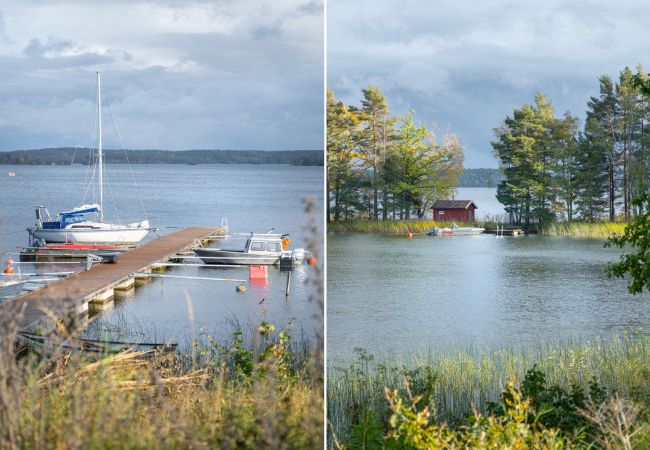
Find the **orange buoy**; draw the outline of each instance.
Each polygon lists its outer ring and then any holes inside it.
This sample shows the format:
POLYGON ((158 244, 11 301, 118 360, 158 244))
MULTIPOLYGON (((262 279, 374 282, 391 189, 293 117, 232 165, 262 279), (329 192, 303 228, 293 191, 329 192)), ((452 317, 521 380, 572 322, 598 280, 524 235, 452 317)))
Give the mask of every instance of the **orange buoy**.
POLYGON ((14 271, 12 267, 7 267, 4 269, 4 273, 7 274, 13 274, 14 271))
POLYGON ((307 260, 307 261, 309 265, 313 265, 316 264, 317 261, 315 257, 314 256, 310 256, 307 260))
POLYGON ((408 232, 407 231, 406 236, 408 239, 412 239, 413 236, 411 232, 408 232))

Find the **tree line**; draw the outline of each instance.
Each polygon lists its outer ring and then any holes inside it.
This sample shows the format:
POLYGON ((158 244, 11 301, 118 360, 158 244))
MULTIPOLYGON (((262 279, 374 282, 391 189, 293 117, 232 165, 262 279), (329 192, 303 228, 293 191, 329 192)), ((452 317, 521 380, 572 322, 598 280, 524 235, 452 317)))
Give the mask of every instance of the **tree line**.
POLYGON ((330 89, 327 93, 327 221, 348 220, 354 218, 364 218, 372 220, 408 219, 414 214, 421 217, 437 198, 446 198, 457 183, 462 170, 463 152, 460 142, 453 133, 447 132, 439 138, 434 130, 415 124, 412 111, 403 116, 391 116, 386 96, 376 87, 370 86, 362 91, 362 97, 360 106, 349 106, 338 100, 330 89))
POLYGON ((514 111, 494 133, 493 148, 505 178, 497 187, 497 199, 504 205, 511 222, 517 224, 543 223, 559 219, 593 221, 605 219, 615 221, 619 213, 625 221, 640 212, 631 199, 646 191, 650 177, 650 132, 648 128, 650 121, 650 103, 648 97, 643 95, 643 90, 648 81, 648 76, 639 65, 634 73, 627 67, 620 72, 616 81, 606 74, 599 78, 599 95, 590 98, 587 104, 586 118, 583 128, 579 128, 579 120, 568 112, 557 118, 552 104, 541 92, 536 95, 534 105, 526 104, 514 111))
MULTIPOLYGON (((285 164, 309 166, 322 166, 324 162, 323 151, 309 150, 266 151, 260 150, 114 150, 105 150, 105 163, 110 164, 218 164, 285 164)), ((85 164, 94 164, 96 149, 82 148, 49 148, 47 149, 21 150, 0 152, 0 164, 27 165, 69 165, 74 163, 85 164)))

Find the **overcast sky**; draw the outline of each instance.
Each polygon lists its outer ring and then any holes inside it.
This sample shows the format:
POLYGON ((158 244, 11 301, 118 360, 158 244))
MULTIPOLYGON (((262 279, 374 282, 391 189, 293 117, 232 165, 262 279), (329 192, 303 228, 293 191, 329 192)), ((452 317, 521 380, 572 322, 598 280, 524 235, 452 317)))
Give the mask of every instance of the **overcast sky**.
POLYGON ((411 109, 416 110, 416 121, 423 125, 451 126, 465 147, 465 167, 497 167, 490 144, 493 131, 514 108, 534 101, 535 91, 543 91, 554 104, 558 116, 568 110, 583 119, 588 97, 598 94, 598 77, 603 74, 615 76, 627 65, 634 69, 639 62, 650 71, 650 3, 643 0, 614 2, 610 1, 504 0, 454 1, 328 0, 328 84, 339 98, 349 104, 359 105, 361 89, 371 84, 383 89, 393 113, 402 114, 411 109))
MULTIPOLYGON (((323 0, 293 0, 167 1, 114 0, 109 2, 81 0, 16 0, 0 2, 0 150, 85 145, 92 141, 95 70, 102 71, 102 87, 107 96, 125 146, 131 148, 190 149, 205 148, 254 149, 323 149, 323 0)), ((106 148, 120 147, 109 114, 105 109, 106 148)))

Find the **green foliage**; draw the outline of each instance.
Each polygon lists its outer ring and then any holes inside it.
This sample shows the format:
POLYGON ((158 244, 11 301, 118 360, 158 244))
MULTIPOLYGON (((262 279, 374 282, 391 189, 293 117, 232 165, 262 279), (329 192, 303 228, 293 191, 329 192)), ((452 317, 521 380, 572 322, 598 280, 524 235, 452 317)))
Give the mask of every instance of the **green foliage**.
POLYGON ((419 398, 415 405, 419 411, 428 404, 432 423, 447 423, 452 430, 468 424, 475 410, 484 415, 500 416, 495 407, 503 402, 503 383, 508 379, 517 380, 528 397, 532 397, 530 408, 535 413, 527 419, 533 425, 533 417, 544 426, 563 426, 572 440, 597 440, 596 433, 582 426, 579 407, 583 405, 589 410, 600 407, 600 401, 606 393, 634 401, 643 407, 645 421, 650 421, 650 339, 642 335, 617 338, 580 344, 563 342, 546 344, 520 350, 508 349, 494 350, 474 348, 466 350, 442 350, 426 356, 408 359, 398 356, 377 362, 364 352, 364 357, 345 369, 328 365, 328 419, 331 433, 336 435, 340 443, 349 445, 351 432, 361 437, 378 434, 372 430, 378 420, 384 420, 384 433, 388 432, 389 405, 385 396, 385 387, 404 387, 398 390, 401 398, 419 398), (364 418, 364 414, 371 410, 375 418, 364 418))
POLYGON ((360 108, 351 106, 347 107, 341 102, 337 102, 332 92, 328 91, 327 104, 328 208, 328 221, 349 220, 355 218, 366 218, 370 220, 409 219, 414 212, 420 219, 435 199, 448 197, 462 170, 463 152, 458 140, 451 132, 443 136, 440 142, 432 131, 414 124, 412 112, 403 117, 390 116, 387 99, 378 88, 371 86, 362 90, 363 96, 360 108))
POLYGON ((495 130, 495 139, 492 144, 506 179, 498 185, 497 199, 503 204, 513 223, 539 224, 543 227, 557 219, 596 221, 608 212, 610 222, 616 221, 616 212, 619 205, 626 222, 636 213, 631 199, 641 193, 650 178, 650 132, 647 125, 650 120, 650 100, 642 94, 648 78, 640 65, 635 75, 627 66, 620 73, 616 83, 608 74, 599 78, 599 96, 589 98, 583 133, 578 133, 578 120, 567 112, 563 118, 554 118, 552 104, 541 94, 537 94, 534 105, 525 105, 513 111, 512 117, 507 117, 501 127, 495 130))
MULTIPOLYGON (((561 430, 564 435, 577 439, 587 436, 594 436, 597 431, 592 424, 582 412, 591 404, 599 405, 607 399, 607 392, 605 388, 599 385, 595 378, 590 379, 587 387, 580 386, 575 384, 565 387, 556 384, 551 386, 547 385, 546 374, 539 370, 535 364, 526 374, 521 384, 521 395, 528 400, 532 412, 527 419, 532 425, 561 430)), ((511 392, 506 390, 502 395, 500 404, 490 404, 490 410, 495 414, 505 415, 509 404, 514 400, 511 392)))
POLYGON ((506 118, 503 126, 495 131, 495 139, 492 144, 506 179, 499 184, 496 198, 503 204, 513 223, 518 225, 536 223, 543 225, 554 220, 557 213, 564 212, 570 220, 573 214, 573 204, 576 198, 577 188, 575 181, 577 169, 576 158, 576 146, 574 138, 577 119, 567 114, 564 118, 555 118, 552 104, 542 94, 537 93, 534 105, 525 105, 519 109, 515 109, 512 117, 506 118))
POLYGON ((419 406, 420 397, 414 396, 405 401, 397 391, 386 388, 386 397, 393 413, 389 421, 391 430, 389 436, 400 443, 404 448, 419 449, 443 449, 466 448, 486 449, 490 448, 537 449, 541 448, 554 449, 576 448, 569 441, 561 437, 558 430, 546 428, 537 424, 533 426, 530 419, 535 413, 530 406, 530 402, 515 386, 513 382, 507 382, 502 414, 485 416, 479 412, 474 412, 469 424, 450 429, 446 423, 432 423, 432 413, 428 406, 419 406))
POLYGON ((650 290, 650 195, 644 194, 634 199, 633 204, 640 212, 625 229, 622 235, 612 237, 607 241, 608 246, 616 246, 622 249, 630 247, 633 251, 623 254, 619 262, 610 264, 606 270, 610 276, 622 278, 627 274, 631 278, 627 289, 634 294, 639 294, 645 289, 650 290))

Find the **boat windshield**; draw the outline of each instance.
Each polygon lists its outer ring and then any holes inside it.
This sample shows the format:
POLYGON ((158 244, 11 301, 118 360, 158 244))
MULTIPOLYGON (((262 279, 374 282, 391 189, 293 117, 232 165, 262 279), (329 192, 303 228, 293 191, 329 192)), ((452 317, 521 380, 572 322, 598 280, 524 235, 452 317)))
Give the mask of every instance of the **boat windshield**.
POLYGON ((257 242, 253 241, 250 246, 250 250, 253 251, 265 251, 265 249, 264 242, 257 242))

